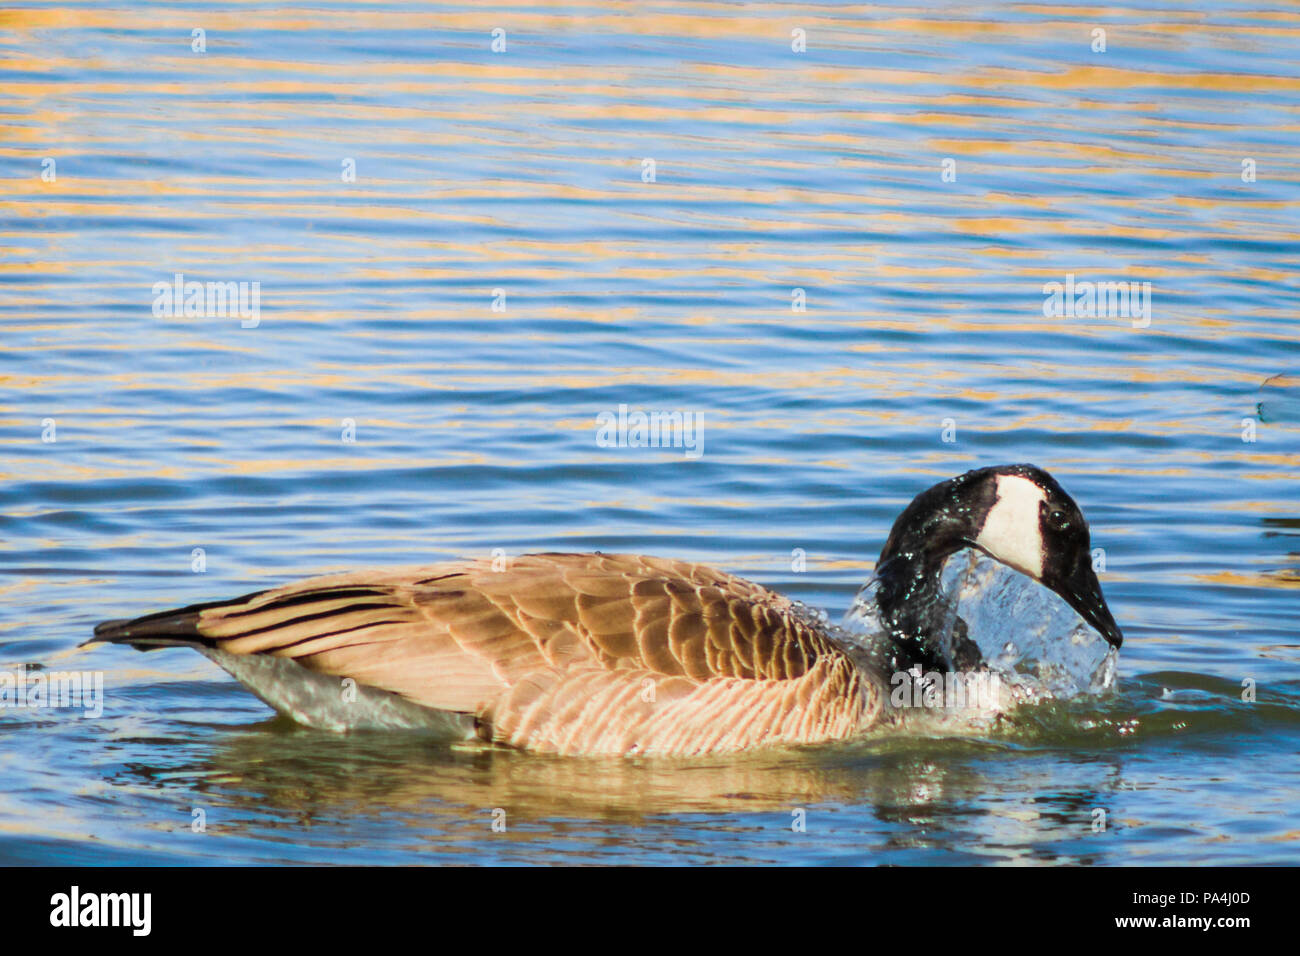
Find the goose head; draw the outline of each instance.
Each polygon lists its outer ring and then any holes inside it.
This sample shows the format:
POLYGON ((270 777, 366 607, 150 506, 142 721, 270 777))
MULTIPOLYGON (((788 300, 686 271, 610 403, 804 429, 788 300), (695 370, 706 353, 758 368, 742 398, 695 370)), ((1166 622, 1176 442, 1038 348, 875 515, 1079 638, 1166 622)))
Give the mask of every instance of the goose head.
POLYGON ((972 644, 964 653, 957 644, 948 652, 936 647, 933 634, 942 567, 949 556, 965 548, 975 548, 1054 591, 1115 648, 1122 644, 1122 634, 1106 603, 1093 567, 1088 525, 1076 503, 1046 471, 1033 465, 1021 464, 977 469, 940 483, 919 494, 896 519, 876 567, 881 587, 876 595, 883 622, 904 652, 897 664, 917 663, 946 670, 974 665, 979 657, 972 644))

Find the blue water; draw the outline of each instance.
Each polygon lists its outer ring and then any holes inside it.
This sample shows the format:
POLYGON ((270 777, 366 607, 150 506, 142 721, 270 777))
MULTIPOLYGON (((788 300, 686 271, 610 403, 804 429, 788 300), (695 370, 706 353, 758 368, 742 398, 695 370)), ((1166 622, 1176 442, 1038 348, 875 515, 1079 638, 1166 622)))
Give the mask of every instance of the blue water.
POLYGON ((100 671, 106 700, 98 718, 70 709, 0 710, 0 863, 621 862, 1253 864, 1300 862, 1300 628, 1300 417, 1294 391, 1263 383, 1299 370, 1300 26, 1286 4, 1148 4, 1115 9, 964 4, 555 6, 237 5, 64 5, 18 2, 0 16, 0 667, 100 671), (880 738, 859 744, 694 760, 587 760, 459 750, 402 737, 336 736, 288 726, 206 660, 188 651, 74 650, 97 621, 246 592, 324 571, 560 549, 646 552, 707 562, 840 614, 870 571, 896 513, 927 485, 975 466, 1018 461, 1047 467, 1081 505, 1105 554, 1104 591, 1126 637, 1114 697, 1037 708, 987 737, 880 738), (596 417, 621 406, 701 415, 703 451, 598 446, 596 417), (1150 318, 1045 316, 1045 282, 1150 282, 1150 318), (154 284, 188 280, 261 283, 256 325, 232 315, 156 316, 154 284), (791 51, 792 29, 807 30, 807 52, 791 51))

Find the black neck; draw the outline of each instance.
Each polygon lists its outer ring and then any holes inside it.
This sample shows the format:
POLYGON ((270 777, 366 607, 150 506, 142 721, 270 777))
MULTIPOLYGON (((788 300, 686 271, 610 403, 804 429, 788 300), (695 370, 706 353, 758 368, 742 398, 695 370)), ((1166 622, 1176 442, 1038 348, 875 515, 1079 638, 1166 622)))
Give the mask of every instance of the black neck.
POLYGON ((970 472, 934 486, 917 496, 896 519, 877 565, 877 604, 887 637, 884 666, 903 671, 919 664, 925 672, 975 669, 981 659, 977 647, 967 638, 965 623, 958 619, 948 634, 946 624, 953 612, 941 595, 941 577, 944 564, 951 555, 971 545, 986 514, 994 503, 996 484, 987 481, 990 468, 970 472))
POLYGON ((876 596, 881 622, 888 640, 882 647, 882 665, 892 672, 905 671, 918 665, 924 673, 974 669, 982 659, 978 648, 967 636, 965 621, 957 617, 949 632, 948 623, 954 613, 949 602, 941 593, 942 568, 947 559, 960 548, 955 546, 948 550, 902 551, 885 560, 875 569, 879 584, 876 596))

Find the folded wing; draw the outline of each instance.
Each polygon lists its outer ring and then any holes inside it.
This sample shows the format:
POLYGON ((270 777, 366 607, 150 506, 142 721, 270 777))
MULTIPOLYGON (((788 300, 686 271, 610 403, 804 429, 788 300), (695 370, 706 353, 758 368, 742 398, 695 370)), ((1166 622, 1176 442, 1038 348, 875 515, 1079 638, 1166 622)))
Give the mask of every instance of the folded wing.
POLYGON ((240 655, 267 655, 291 659, 312 671, 396 694, 423 707, 473 715, 480 735, 512 746, 557 753, 707 753, 784 743, 806 743, 848 737, 869 725, 880 711, 879 693, 834 643, 794 614, 789 601, 757 585, 700 565, 633 555, 539 554, 516 557, 501 569, 488 561, 320 577, 237 599, 98 626, 95 639, 145 647, 188 644, 240 655))

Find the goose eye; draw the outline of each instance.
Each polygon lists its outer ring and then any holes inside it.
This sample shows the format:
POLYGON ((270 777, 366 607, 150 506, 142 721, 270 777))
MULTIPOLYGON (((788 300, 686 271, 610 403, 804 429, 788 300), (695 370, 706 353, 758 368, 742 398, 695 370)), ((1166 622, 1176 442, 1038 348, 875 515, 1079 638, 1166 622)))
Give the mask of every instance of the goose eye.
POLYGON ((1068 530, 1070 523, 1068 518, 1064 512, 1057 510, 1053 510, 1049 516, 1049 524, 1052 529, 1056 531, 1064 531, 1068 530))

